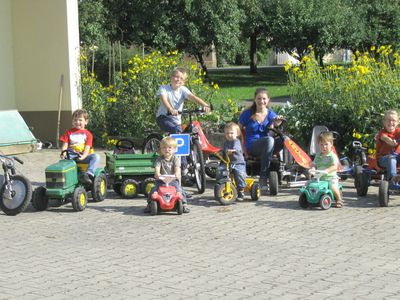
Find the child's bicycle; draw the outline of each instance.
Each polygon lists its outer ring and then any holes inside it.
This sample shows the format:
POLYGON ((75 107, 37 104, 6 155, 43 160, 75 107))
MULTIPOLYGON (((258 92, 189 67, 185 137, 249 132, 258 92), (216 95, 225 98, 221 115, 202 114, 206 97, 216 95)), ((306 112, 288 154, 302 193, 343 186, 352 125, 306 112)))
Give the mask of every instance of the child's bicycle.
MULTIPOLYGON (((188 174, 191 181, 195 183, 199 194, 204 193, 206 185, 205 161, 204 154, 216 152, 220 150, 219 148, 215 147, 210 144, 205 142, 207 140, 201 128, 200 122, 196 121, 193 121, 193 114, 204 114, 204 109, 197 109, 191 110, 185 109, 180 113, 183 115, 188 115, 189 119, 189 123, 183 128, 183 134, 186 133, 190 135, 190 154, 187 158, 188 166, 188 174)), ((169 134, 167 133, 153 133, 146 137, 143 143, 142 150, 143 153, 150 153, 159 152, 160 144, 161 139, 169 134)))
MULTIPOLYGON (((237 197, 237 190, 235 181, 232 170, 232 166, 230 162, 229 156, 224 154, 220 152, 213 154, 219 158, 224 167, 223 171, 219 169, 220 175, 214 187, 214 197, 223 205, 227 205, 232 203, 236 201, 237 197)), ((258 201, 261 194, 260 187, 259 183, 253 178, 247 176, 244 192, 250 192, 251 199, 254 201, 258 201)))
MULTIPOLYGON (((329 187, 329 181, 324 181, 320 180, 320 177, 327 174, 327 171, 317 170, 312 171, 314 172, 310 172, 314 177, 308 181, 306 186, 301 188, 300 191, 299 204, 301 208, 316 207, 318 206, 325 210, 329 209, 335 199, 334 195, 332 191, 329 187)), ((340 193, 343 188, 341 184, 339 187, 340 193)))
POLYGON ((29 179, 22 175, 16 174, 15 161, 23 165, 23 161, 16 157, 0 155, 0 161, 2 165, 4 175, 0 177, 0 208, 5 214, 14 216, 25 210, 29 204, 31 200, 32 196, 32 187, 29 179))
POLYGON ((183 201, 182 203, 183 198, 182 194, 177 192, 176 188, 168 184, 176 179, 175 175, 162 175, 158 178, 166 184, 158 187, 157 191, 155 191, 150 195, 151 199, 150 214, 155 215, 162 211, 168 211, 177 210, 178 215, 182 215, 183 211, 183 201))

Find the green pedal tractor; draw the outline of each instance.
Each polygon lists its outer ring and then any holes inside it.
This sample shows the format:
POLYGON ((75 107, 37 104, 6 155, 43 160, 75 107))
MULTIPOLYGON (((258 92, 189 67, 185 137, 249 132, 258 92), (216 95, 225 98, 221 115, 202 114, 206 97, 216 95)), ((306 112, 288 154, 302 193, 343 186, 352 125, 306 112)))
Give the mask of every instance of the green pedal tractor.
POLYGON ((75 211, 81 211, 85 209, 88 201, 88 193, 90 190, 93 201, 98 202, 102 201, 106 198, 107 192, 107 179, 106 174, 103 168, 96 169, 92 183, 90 184, 80 183, 81 172, 87 171, 87 164, 80 163, 70 158, 71 151, 65 150, 68 158, 59 160, 58 162, 47 167, 45 171, 46 177, 46 185, 36 188, 33 193, 32 200, 32 206, 37 210, 41 211, 46 209, 49 205, 49 200, 56 200, 60 205, 71 201, 72 206, 75 211))
POLYGON ((107 176, 109 187, 113 189, 121 197, 129 199, 137 197, 139 193, 143 194, 147 197, 154 185, 154 167, 155 161, 158 156, 157 153, 135 154, 133 142, 128 139, 122 139, 117 142, 114 153, 110 153, 106 152, 106 165, 105 169, 107 176))

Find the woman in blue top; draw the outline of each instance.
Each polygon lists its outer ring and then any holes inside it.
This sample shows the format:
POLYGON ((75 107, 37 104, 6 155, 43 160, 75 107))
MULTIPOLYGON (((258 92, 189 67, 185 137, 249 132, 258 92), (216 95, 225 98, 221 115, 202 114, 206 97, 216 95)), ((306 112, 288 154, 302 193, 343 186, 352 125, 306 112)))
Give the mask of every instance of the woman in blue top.
POLYGON ((244 146, 245 156, 249 155, 261 158, 260 179, 260 185, 262 190, 266 190, 268 187, 267 185, 269 173, 269 165, 274 149, 274 138, 268 135, 268 133, 265 129, 269 127, 279 126, 283 117, 277 115, 275 112, 268 108, 268 105, 271 99, 266 88, 258 88, 255 92, 254 102, 250 108, 243 111, 240 116, 239 123, 241 129, 244 129, 245 135, 244 146))

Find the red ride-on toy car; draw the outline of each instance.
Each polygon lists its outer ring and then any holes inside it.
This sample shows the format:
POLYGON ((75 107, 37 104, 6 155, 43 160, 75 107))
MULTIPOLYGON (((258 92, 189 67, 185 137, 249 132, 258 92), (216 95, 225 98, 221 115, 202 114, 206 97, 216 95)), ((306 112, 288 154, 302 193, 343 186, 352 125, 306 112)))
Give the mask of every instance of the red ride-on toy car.
POLYGON ((169 211, 176 210, 180 216, 183 212, 183 195, 177 191, 175 186, 169 185, 169 183, 176 179, 175 175, 163 175, 158 178, 166 184, 158 187, 158 190, 151 194, 151 209, 150 211, 151 215, 155 215, 162 211, 169 211))

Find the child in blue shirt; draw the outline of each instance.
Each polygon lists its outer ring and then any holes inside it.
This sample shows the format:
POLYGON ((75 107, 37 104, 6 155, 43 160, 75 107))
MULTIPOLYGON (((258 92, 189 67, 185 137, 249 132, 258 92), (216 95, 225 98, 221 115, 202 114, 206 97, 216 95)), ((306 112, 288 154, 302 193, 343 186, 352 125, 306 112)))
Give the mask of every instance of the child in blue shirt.
MULTIPOLYGON (((244 201, 244 189, 246 185, 246 164, 244 158, 241 142, 238 138, 240 135, 240 127, 236 123, 230 122, 226 124, 224 129, 225 139, 223 147, 223 151, 229 156, 231 165, 235 180, 238 193, 237 201, 244 201)), ((224 169, 221 167, 217 175, 217 181, 220 177, 220 170, 224 169)))

